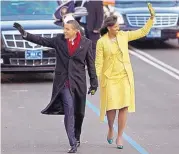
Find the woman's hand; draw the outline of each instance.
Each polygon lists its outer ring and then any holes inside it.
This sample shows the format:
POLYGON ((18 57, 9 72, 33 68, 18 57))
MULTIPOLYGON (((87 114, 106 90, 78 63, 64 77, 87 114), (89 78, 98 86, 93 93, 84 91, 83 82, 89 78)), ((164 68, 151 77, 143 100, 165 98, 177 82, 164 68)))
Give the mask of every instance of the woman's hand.
POLYGON ((151 15, 151 17, 149 18, 154 19, 155 15, 155 12, 153 8, 151 3, 148 3, 148 8, 151 15))

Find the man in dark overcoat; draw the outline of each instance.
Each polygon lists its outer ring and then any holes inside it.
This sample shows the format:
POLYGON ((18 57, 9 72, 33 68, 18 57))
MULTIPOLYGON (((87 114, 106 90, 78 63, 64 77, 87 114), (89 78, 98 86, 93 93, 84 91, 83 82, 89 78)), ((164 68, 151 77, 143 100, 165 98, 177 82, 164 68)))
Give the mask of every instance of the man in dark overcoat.
POLYGON ((65 115, 64 122, 67 134, 71 148, 68 153, 75 153, 77 150, 77 148, 80 144, 80 137, 83 120, 85 113, 85 106, 87 89, 85 64, 87 64, 88 72, 90 79, 90 87, 88 93, 94 95, 97 89, 98 85, 94 61, 92 54, 92 42, 88 39, 80 35, 79 30, 79 26, 78 22, 74 20, 74 18, 69 16, 64 19, 64 34, 60 34, 53 38, 46 38, 31 34, 25 31, 21 25, 15 22, 13 26, 18 29, 24 39, 31 42, 44 46, 54 48, 56 52, 56 61, 55 74, 53 84, 53 88, 51 100, 50 102, 44 110, 42 110, 42 114, 57 115, 65 115))

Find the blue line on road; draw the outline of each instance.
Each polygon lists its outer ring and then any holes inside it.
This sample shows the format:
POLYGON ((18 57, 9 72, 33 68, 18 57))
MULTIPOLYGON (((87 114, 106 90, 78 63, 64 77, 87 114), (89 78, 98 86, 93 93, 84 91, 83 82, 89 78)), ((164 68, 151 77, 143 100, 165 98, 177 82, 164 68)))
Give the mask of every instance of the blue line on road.
MULTIPOLYGON (((130 144, 141 154, 150 154, 148 152, 135 141, 130 137, 126 134, 124 133, 123 132, 123 136, 126 141, 130 144)), ((98 116, 100 116, 100 112, 99 109, 87 100, 86 102, 88 107, 94 111, 98 116)), ((114 123, 114 129, 117 133, 117 127, 114 123)), ((107 119, 105 117, 105 123, 107 123, 107 119)))

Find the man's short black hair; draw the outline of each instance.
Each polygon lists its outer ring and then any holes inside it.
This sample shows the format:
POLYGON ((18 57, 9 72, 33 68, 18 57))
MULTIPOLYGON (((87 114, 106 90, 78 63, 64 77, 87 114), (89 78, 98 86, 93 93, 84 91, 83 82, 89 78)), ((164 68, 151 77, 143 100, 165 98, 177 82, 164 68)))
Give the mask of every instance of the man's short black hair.
POLYGON ((72 25, 74 29, 79 30, 80 30, 80 24, 75 20, 71 20, 67 22, 67 24, 71 24, 72 25))

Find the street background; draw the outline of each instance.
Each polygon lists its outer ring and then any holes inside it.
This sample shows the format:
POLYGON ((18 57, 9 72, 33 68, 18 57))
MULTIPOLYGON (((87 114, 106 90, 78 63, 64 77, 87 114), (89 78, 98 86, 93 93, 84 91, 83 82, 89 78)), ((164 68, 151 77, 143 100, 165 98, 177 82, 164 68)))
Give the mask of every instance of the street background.
MULTIPOLYGON (((171 40, 164 43, 151 41, 130 43, 130 55, 134 73, 136 90, 136 113, 130 113, 124 135, 124 149, 120 150, 116 149, 115 141, 112 145, 107 144, 106 138, 107 132, 107 123, 99 121, 99 91, 93 96, 87 96, 86 116, 84 122, 81 141, 82 141, 81 147, 77 150, 79 154, 115 154, 119 153, 124 154, 178 154, 179 150, 179 144, 178 140, 179 132, 179 123, 178 119, 179 115, 178 108, 179 110, 179 48, 177 40, 171 40)), ((39 112, 50 102, 53 78, 53 74, 25 73, 23 74, 2 74, 1 79, 1 105, 2 121, 1 126, 2 130, 1 134, 2 144, 2 154, 61 154, 65 153, 69 146, 63 123, 63 116, 49 116, 43 115, 39 112)))

